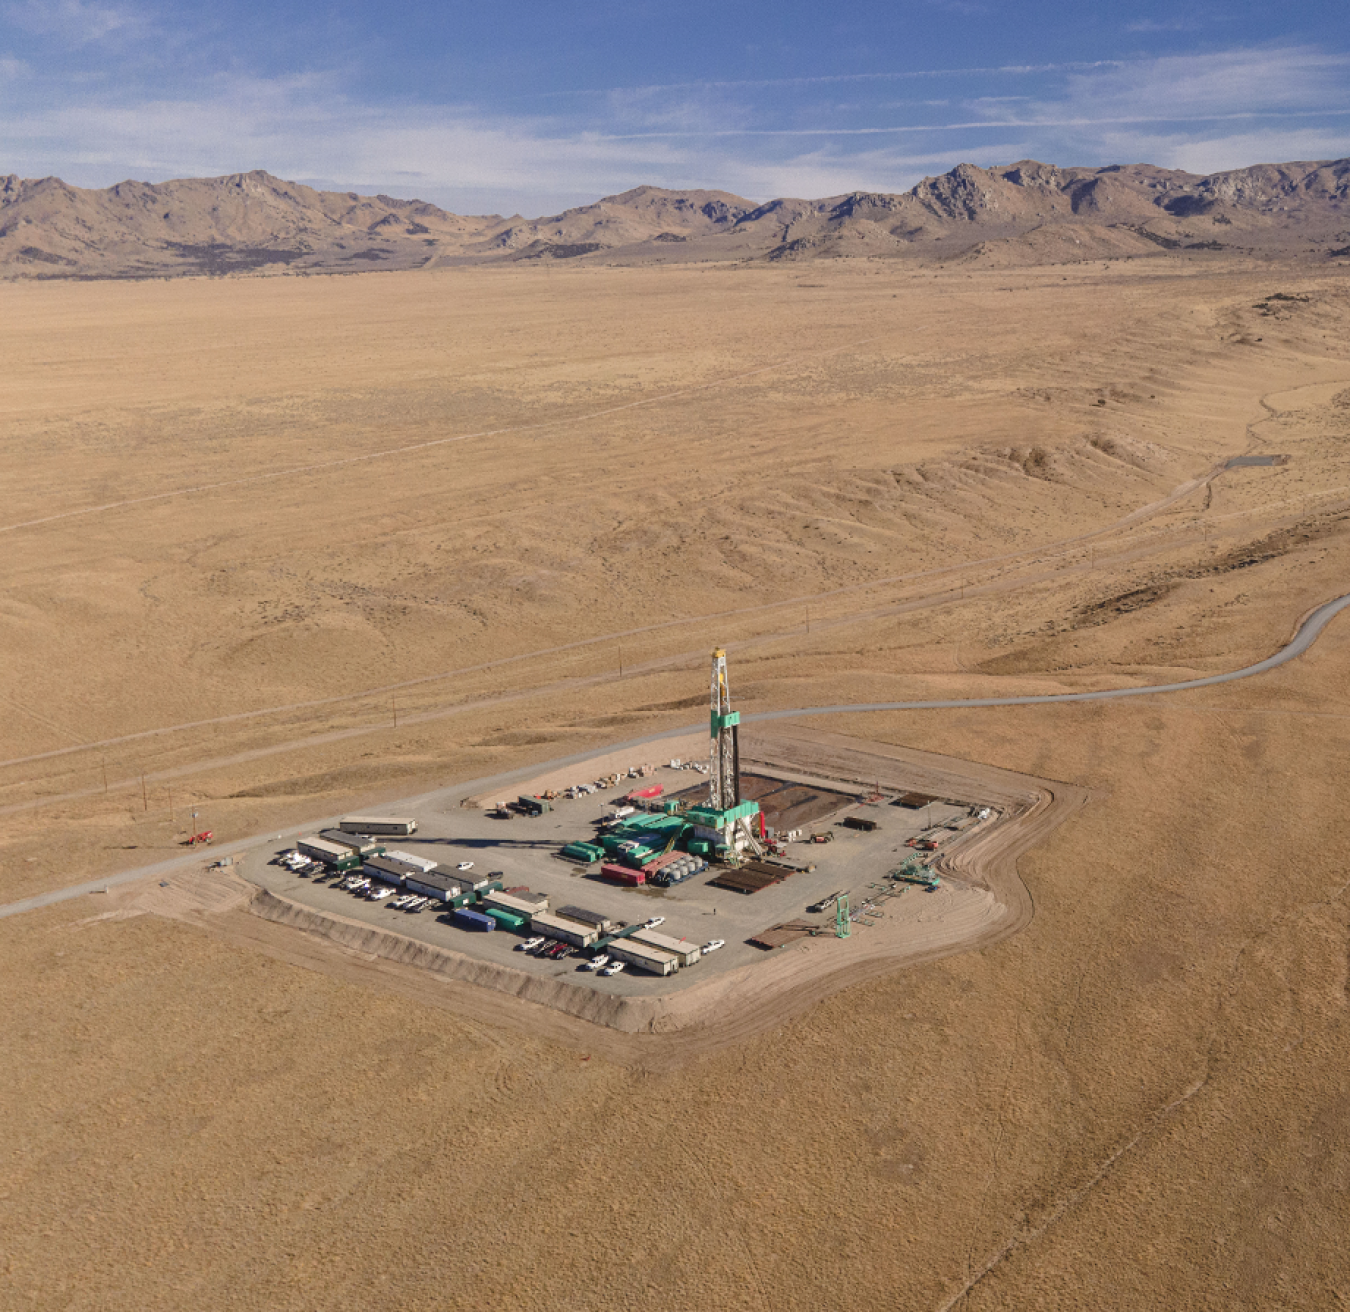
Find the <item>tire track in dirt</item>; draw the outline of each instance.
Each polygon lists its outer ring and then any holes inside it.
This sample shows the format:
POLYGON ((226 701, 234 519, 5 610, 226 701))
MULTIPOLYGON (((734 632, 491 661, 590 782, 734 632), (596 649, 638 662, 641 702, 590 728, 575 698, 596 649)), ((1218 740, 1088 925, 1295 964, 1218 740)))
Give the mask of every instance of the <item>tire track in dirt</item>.
MULTIPOLYGON (((356 691, 165 726, 2 760, 0 768, 32 763, 87 751, 102 750, 176 733, 351 703, 518 664, 678 628, 806 606, 874 589, 954 575, 960 577, 972 570, 1022 561, 1032 566, 1048 562, 1083 544, 1125 532, 1166 511, 1201 488, 1208 489, 1216 477, 1227 471, 1228 457, 1223 458, 1204 473, 1186 481, 1158 500, 1153 501, 1098 529, 1016 551, 910 573, 878 577, 854 584, 770 602, 629 628, 589 638, 356 691)), ((913 609, 950 600, 953 590, 878 609, 870 609, 823 622, 836 625, 896 612, 896 608, 913 609)), ((704 389, 731 382, 794 363, 795 359, 712 384, 704 385, 704 389)), ((645 672, 687 659, 686 653, 636 668, 634 672, 645 672)), ((762 642, 788 636, 797 630, 797 626, 757 637, 751 641, 762 642)), ((430 445, 488 435, 479 434, 397 449, 386 454, 392 455, 430 445)), ((1247 426, 1248 452, 1261 443, 1252 432, 1261 419, 1247 426)), ((685 394, 672 392, 668 396, 596 413, 607 414, 636 405, 643 405, 685 394)), ((963 584, 960 594, 984 592, 993 585, 967 589, 963 584)), ((339 465, 375 457, 361 456, 330 463, 339 465)), ((1258 400, 1273 419, 1279 413, 1270 410, 1263 397, 1258 400)), ((1048 576, 1043 575, 1031 580, 1018 580, 1018 587, 1048 576)), ((868 338, 848 345, 862 346, 877 338, 868 338)), ((1350 491, 1350 485, 1330 492, 1350 491)), ((840 347, 824 354, 830 354, 848 348, 840 347)), ((110 503, 106 508, 129 503, 110 503)), ((92 513, 79 510, 68 514, 92 513)), ((596 417, 580 416, 577 421, 596 417)), ((26 527, 22 523, 8 528, 26 527)), ((234 483, 209 486, 230 486, 234 483)))
POLYGON ((655 405, 727 386, 770 372, 870 344, 886 334, 878 334, 838 346, 787 358, 747 371, 655 396, 566 417, 439 438, 359 455, 306 463, 279 470, 211 483, 194 485, 87 507, 72 509, 31 520, 0 526, 0 535, 74 518, 86 517, 129 507, 250 485, 305 474, 407 455, 443 446, 485 438, 541 432, 605 418, 623 412, 655 405))
MULTIPOLYGON (((860 592, 1025 560, 1033 564, 1056 557, 1088 540, 1112 535, 1164 510, 1224 471, 1220 464, 1201 479, 1188 481, 1164 498, 1096 531, 1036 547, 913 573, 883 577, 848 586, 771 602, 630 628, 580 640, 357 691, 175 724, 0 761, 0 768, 33 763, 86 751, 103 750, 170 734, 339 705, 390 694, 487 671, 683 627, 801 607, 860 592)), ((915 599, 817 622, 817 627, 853 622, 902 609, 916 609, 947 602, 958 594, 950 588, 915 599)), ((642 673, 687 659, 687 652, 632 668, 631 673, 642 673)), ((798 624, 791 628, 762 635, 750 641, 774 641, 798 631, 798 624)), ((993 585, 961 588, 962 594, 978 595, 993 585)), ((1038 575, 1029 582, 1041 581, 1048 575, 1038 575)))

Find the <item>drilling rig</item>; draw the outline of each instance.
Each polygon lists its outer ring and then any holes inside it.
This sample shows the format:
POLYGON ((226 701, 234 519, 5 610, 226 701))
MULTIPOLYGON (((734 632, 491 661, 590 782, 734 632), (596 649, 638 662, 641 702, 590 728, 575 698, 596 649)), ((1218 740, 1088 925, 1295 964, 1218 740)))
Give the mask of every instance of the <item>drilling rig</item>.
POLYGON ((740 771, 738 733, 740 714, 731 710, 725 650, 717 649, 712 654, 710 731, 711 736, 709 799, 705 807, 692 808, 687 814, 700 836, 714 838, 730 860, 735 861, 740 850, 748 847, 758 856, 763 856, 763 848, 750 823, 761 812, 758 803, 742 801, 740 794, 740 771))
POLYGON ((740 780, 738 732, 740 715, 731 709, 725 650, 717 649, 712 654, 711 699, 711 751, 709 809, 720 813, 734 807, 740 802, 740 780))

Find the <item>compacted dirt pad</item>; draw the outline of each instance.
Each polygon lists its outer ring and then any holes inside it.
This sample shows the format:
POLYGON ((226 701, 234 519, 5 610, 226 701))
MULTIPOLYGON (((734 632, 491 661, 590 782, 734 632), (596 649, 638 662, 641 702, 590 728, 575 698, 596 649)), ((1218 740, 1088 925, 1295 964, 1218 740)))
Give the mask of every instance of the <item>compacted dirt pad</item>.
MULTIPOLYGON (((663 995, 635 997, 599 995, 566 979, 534 978, 508 965, 478 960, 454 949, 455 935, 444 948, 261 891, 248 904, 254 914, 367 957, 378 957, 500 993, 501 1015, 519 1027, 543 1022, 540 1012, 549 1008, 628 1035, 679 1036, 671 1049, 686 1056, 779 1025, 831 993, 891 969, 987 945, 1022 929, 1030 920, 1033 904, 1017 874, 1016 859, 1084 804, 1086 792, 1069 784, 1051 783, 993 768, 809 729, 783 730, 748 735, 744 745, 745 759, 846 781, 872 780, 893 791, 907 785, 987 803, 1003 812, 997 822, 958 842, 937 864, 946 881, 939 891, 902 906, 895 915, 842 941, 826 936, 733 971, 677 977, 678 987, 663 995)), ((624 1047, 610 1042, 605 1051, 661 1060, 662 1042, 624 1047)), ((886 874, 880 869, 854 873, 859 886, 886 874)), ((471 1010, 476 1017, 492 1014, 488 1000, 478 999, 471 1010)), ((225 934, 249 933, 235 928, 233 912, 220 927, 225 934)), ((599 773, 592 763, 580 763, 575 777, 599 773)))

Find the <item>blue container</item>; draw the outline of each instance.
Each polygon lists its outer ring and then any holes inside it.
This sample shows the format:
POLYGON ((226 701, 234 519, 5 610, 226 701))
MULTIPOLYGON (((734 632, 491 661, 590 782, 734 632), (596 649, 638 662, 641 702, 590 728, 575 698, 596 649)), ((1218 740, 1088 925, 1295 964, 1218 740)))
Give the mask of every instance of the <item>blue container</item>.
POLYGON ((459 908, 454 911, 452 915, 453 922, 462 928, 475 931, 491 931, 496 929, 496 923, 491 917, 467 908, 459 908))

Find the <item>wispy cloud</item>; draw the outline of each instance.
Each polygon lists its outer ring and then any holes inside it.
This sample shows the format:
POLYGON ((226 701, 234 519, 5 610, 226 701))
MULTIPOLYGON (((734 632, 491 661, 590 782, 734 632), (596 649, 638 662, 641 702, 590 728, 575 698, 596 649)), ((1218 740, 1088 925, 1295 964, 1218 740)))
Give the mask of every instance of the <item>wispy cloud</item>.
POLYGON ((951 79, 975 76, 1031 76, 1120 67, 1130 62, 1112 59, 1053 63, 899 70, 744 80, 702 80, 605 88, 580 88, 539 94, 531 99, 544 100, 583 96, 612 96, 621 92, 645 93, 718 89, 739 90, 764 90, 810 88, 816 86, 879 83, 928 79, 951 79))
POLYGON ((70 45, 82 45, 100 41, 116 33, 143 32, 149 28, 148 16, 133 7, 89 2, 85 0, 21 0, 4 7, 3 16, 14 26, 32 35, 55 38, 70 45))
POLYGON ((5 143, 5 170, 61 175, 85 185, 104 185, 130 175, 150 180, 266 168, 284 177, 367 184, 470 211, 519 209, 536 215, 645 182, 674 187, 715 187, 762 200, 774 195, 829 196, 857 189, 897 192, 962 160, 986 164, 1033 156, 1067 164, 1149 161, 1202 172, 1279 159, 1350 155, 1350 58, 1306 46, 1062 66, 1016 96, 950 97, 950 102, 888 102, 851 92, 847 102, 801 94, 803 86, 860 80, 837 78, 682 84, 610 90, 584 113, 490 113, 472 105, 376 104, 355 95, 345 71, 268 78, 218 73, 176 93, 147 97, 100 83, 82 85, 0 62, 0 137, 5 143))
POLYGON ((1194 20, 1182 18, 1159 20, 1150 18, 1137 20, 1125 24, 1123 31, 1138 34, 1151 34, 1180 32, 1197 30, 1200 24, 1194 20))
POLYGON ((1306 45, 1251 49, 1243 48, 1200 55, 1177 55, 1126 64, 1092 74, 1070 73, 1060 104, 1089 106, 1096 114, 1148 113, 1219 117, 1229 113, 1319 108, 1350 103, 1350 55, 1327 52, 1306 45))

